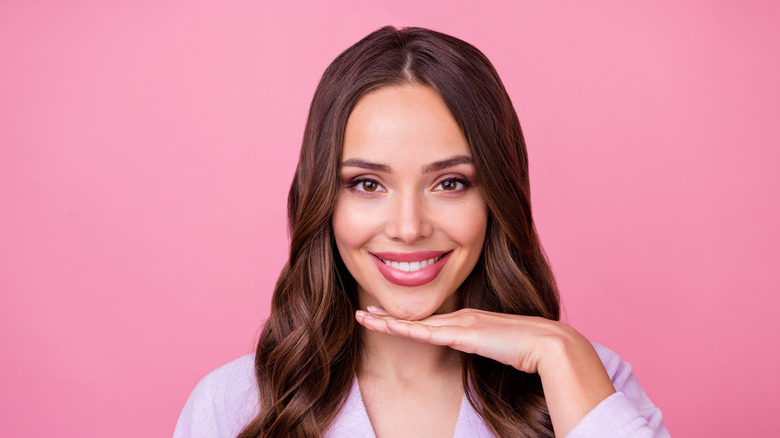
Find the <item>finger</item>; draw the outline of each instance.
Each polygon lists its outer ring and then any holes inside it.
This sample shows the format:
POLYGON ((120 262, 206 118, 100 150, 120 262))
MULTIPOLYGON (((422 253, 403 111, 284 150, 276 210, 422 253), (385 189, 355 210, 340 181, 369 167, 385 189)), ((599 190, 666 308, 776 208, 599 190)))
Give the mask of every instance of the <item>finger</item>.
POLYGON ((390 316, 377 315, 360 310, 356 311, 356 318, 359 323, 370 330, 408 338, 429 343, 436 343, 436 345, 447 345, 435 342, 442 342, 444 339, 434 338, 430 335, 435 331, 439 331, 440 327, 421 324, 405 320, 398 320, 390 316), (394 330, 389 326, 398 327, 394 330))
POLYGON ((386 318, 361 311, 356 311, 356 317, 359 323, 366 328, 373 331, 406 338, 435 345, 449 346, 454 349, 468 353, 477 353, 476 344, 473 340, 473 331, 456 326, 433 326, 409 321, 386 318))
MULTIPOLYGON (((375 313, 370 311, 356 310, 356 317, 361 318, 373 318, 386 320, 393 319, 397 319, 388 313, 375 313)), ((370 307, 372 306, 367 306, 370 307)))
POLYGON ((471 342, 471 335, 473 332, 462 327, 450 325, 431 325, 400 320, 386 320, 384 324, 387 333, 435 345, 447 346, 468 353, 474 353, 473 342, 471 342))
POLYGON ((367 305, 367 311, 370 313, 377 315, 389 316, 390 314, 382 308, 377 306, 373 306, 369 305, 368 307, 367 305))
POLYGON ((396 318, 389 314, 381 314, 370 312, 359 310, 356 311, 356 316, 358 320, 363 319, 368 319, 389 320, 395 320, 396 318))
POLYGON ((370 330, 382 333, 389 333, 386 326, 387 318, 380 315, 376 315, 360 310, 356 311, 356 319, 361 325, 370 330))
POLYGON ((419 320, 413 321, 415 323, 431 326, 438 326, 461 325, 457 316, 450 313, 451 314, 447 314, 433 315, 427 318, 419 320))
POLYGON ((478 325, 478 321, 491 313, 475 309, 461 309, 457 311, 443 314, 435 314, 427 318, 415 322, 433 326, 453 325, 451 326, 473 327, 478 325))

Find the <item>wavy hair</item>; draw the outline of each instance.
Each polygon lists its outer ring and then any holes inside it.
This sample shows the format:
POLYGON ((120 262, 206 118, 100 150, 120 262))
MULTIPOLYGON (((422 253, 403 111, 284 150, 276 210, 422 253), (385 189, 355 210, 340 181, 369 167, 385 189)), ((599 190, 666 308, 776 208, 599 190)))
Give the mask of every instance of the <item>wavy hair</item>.
MULTIPOLYGON (((329 427, 341 408, 356 374, 361 340, 354 313, 357 309, 356 284, 342 262, 334 242, 331 220, 340 187, 339 168, 344 131, 349 114, 362 95, 384 86, 417 83, 431 87, 442 97, 468 141, 481 191, 489 210, 485 244, 478 264, 461 286, 460 306, 491 311, 559 319, 559 303, 556 285, 532 221, 527 155, 519 120, 501 80, 489 60, 475 47, 454 37, 422 28, 396 29, 388 26, 373 32, 338 56, 325 71, 312 100, 299 160, 288 198, 288 215, 291 243, 289 259, 278 279, 272 300, 271 313, 259 339, 255 359, 260 411, 238 436, 243 437, 318 437, 329 427)), ((471 404, 497 436, 554 436, 539 376, 525 373, 492 360, 463 353, 463 384, 471 404)))

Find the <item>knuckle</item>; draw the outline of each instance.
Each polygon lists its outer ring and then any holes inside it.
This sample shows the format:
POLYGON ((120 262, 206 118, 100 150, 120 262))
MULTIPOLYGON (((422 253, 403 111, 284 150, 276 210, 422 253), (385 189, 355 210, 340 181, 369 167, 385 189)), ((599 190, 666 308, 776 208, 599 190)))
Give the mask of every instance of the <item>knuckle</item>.
POLYGON ((426 331, 426 336, 425 338, 427 342, 430 342, 435 340, 435 335, 438 331, 438 327, 436 326, 427 326, 428 328, 426 331))

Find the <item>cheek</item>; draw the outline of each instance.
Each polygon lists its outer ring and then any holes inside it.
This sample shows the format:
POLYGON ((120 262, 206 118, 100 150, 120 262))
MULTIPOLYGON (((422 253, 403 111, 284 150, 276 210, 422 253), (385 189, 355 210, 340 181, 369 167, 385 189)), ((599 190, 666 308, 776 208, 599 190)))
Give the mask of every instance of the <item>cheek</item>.
POLYGON ((332 218, 332 224, 334 237, 340 256, 345 263, 349 263, 348 251, 350 240, 350 235, 347 231, 350 227, 350 216, 343 211, 343 202, 337 201, 335 209, 332 218))
POLYGON ((455 209, 446 216, 445 222, 441 223, 441 228, 445 230, 452 240, 456 241, 467 250, 472 251, 481 252, 486 233, 488 212, 486 207, 483 202, 476 201, 468 205, 455 209))
POLYGON ((485 204, 480 203, 478 208, 474 209, 468 218, 468 228, 467 232, 471 240, 482 242, 486 233, 488 213, 485 204))
POLYGON ((359 250, 362 245, 370 239, 371 233, 370 226, 371 222, 367 214, 354 206, 347 200, 341 198, 337 200, 332 219, 333 232, 339 253, 347 266, 349 268, 354 257, 354 252, 359 250))

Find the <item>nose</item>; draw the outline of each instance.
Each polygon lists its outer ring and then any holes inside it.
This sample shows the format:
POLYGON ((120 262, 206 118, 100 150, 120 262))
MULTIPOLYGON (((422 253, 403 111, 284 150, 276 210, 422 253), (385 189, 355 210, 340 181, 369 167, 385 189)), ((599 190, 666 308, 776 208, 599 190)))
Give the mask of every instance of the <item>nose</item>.
POLYGON ((386 224, 386 234, 393 240, 406 244, 412 244, 431 235, 433 230, 429 215, 429 206, 427 206, 424 198, 421 194, 412 192, 397 192, 391 201, 391 205, 386 224))

